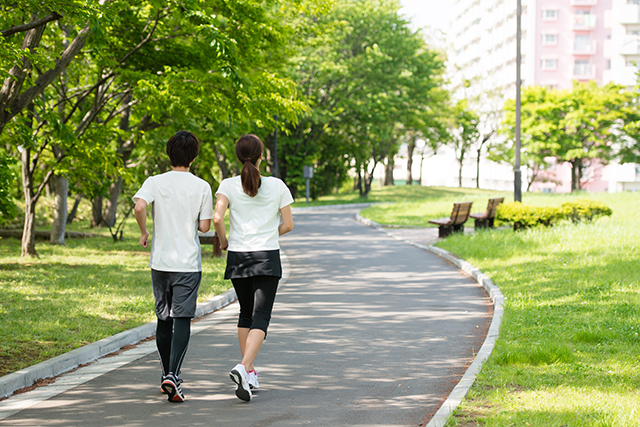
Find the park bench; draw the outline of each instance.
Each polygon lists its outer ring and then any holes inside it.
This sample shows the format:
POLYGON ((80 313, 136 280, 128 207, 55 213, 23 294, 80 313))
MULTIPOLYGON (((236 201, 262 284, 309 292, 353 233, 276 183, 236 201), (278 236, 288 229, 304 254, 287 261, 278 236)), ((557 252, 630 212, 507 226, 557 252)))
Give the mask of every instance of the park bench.
POLYGON ((500 198, 495 198, 489 199, 486 211, 483 213, 475 213, 470 215, 475 221, 474 229, 489 228, 493 228, 498 205, 504 201, 504 197, 500 198))
POLYGON ((220 248, 220 244, 219 239, 214 230, 211 230, 205 233, 198 231, 198 235, 201 246, 203 244, 212 244, 213 248, 213 257, 222 257, 222 252, 220 248))
POLYGON ((471 208, 473 202, 460 202, 458 203, 454 203, 453 209, 450 217, 431 220, 427 222, 438 225, 438 237, 442 238, 446 237, 453 232, 462 232, 464 229, 464 224, 469 217, 471 208))

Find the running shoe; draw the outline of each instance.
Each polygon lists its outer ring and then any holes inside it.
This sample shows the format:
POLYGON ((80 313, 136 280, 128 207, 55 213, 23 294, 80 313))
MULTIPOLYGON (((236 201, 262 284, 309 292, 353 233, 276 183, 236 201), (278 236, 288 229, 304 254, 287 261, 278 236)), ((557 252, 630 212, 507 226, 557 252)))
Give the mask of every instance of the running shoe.
POLYGON ((258 374, 260 370, 254 367, 254 371, 248 372, 248 381, 249 385, 252 390, 256 390, 259 389, 258 374))
POLYGON ((168 401, 173 402, 184 402, 185 398, 180 386, 181 380, 177 378, 174 374, 170 372, 165 378, 162 383, 161 387, 168 395, 168 401))
POLYGON ((162 375, 161 378, 161 385, 160 390, 162 394, 168 394, 168 393, 164 388, 162 385, 167 377, 168 376, 162 375))
POLYGON ((236 396, 240 399, 247 402, 252 400, 252 393, 249 384, 249 375, 246 371, 245 366, 241 364, 237 364, 230 372, 230 377, 233 382, 237 385, 236 392, 236 396))
MULTIPOLYGON (((168 392, 162 387, 162 383, 164 382, 167 377, 166 375, 162 375, 161 378, 161 385, 160 390, 162 394, 168 394, 168 392)), ((181 383, 184 381, 176 376, 175 375, 175 379, 180 383, 181 383)))

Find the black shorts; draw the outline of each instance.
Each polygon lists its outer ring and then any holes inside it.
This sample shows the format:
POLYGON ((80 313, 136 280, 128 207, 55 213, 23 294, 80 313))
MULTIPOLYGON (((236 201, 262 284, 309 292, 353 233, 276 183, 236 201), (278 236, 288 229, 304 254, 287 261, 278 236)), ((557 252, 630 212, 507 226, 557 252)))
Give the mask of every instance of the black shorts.
POLYGON ((198 292, 202 276, 202 272, 164 272, 151 269, 152 283, 155 302, 155 309, 157 317, 161 320, 167 320, 170 318, 194 318, 196 309, 198 292))

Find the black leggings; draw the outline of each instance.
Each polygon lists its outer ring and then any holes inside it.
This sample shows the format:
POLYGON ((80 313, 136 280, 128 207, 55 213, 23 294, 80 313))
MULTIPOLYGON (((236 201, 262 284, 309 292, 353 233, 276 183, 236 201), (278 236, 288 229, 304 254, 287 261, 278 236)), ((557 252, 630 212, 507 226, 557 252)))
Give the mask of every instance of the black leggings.
POLYGON ((238 328, 261 329, 266 335, 270 320, 279 280, 279 278, 274 276, 255 276, 247 278, 237 278, 231 279, 239 301, 240 308, 238 328))
POLYGON ((162 320, 158 318, 157 322, 156 337, 156 342, 160 360, 164 376, 171 372, 179 376, 181 366, 188 346, 190 335, 190 318, 170 318, 167 320, 162 320))

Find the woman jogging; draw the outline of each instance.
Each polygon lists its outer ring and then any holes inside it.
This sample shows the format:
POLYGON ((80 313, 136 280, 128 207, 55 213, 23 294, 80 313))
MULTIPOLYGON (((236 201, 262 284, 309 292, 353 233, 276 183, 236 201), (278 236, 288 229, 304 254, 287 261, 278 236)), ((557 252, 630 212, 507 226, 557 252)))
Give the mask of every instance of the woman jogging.
POLYGON ((247 402, 252 399, 252 389, 259 389, 257 374, 253 364, 266 335, 279 280, 282 276, 278 237, 294 229, 290 205, 294 201, 287 186, 278 178, 260 176, 259 167, 263 153, 263 142, 256 135, 244 135, 236 142, 236 156, 243 165, 240 176, 223 180, 216 193, 217 198, 214 215, 214 225, 222 249, 228 251, 225 279, 231 279, 240 304, 238 327, 238 337, 243 360, 231 370, 230 377, 236 384, 236 397, 247 402), (230 233, 227 241, 224 220, 226 209, 230 208, 230 233))

